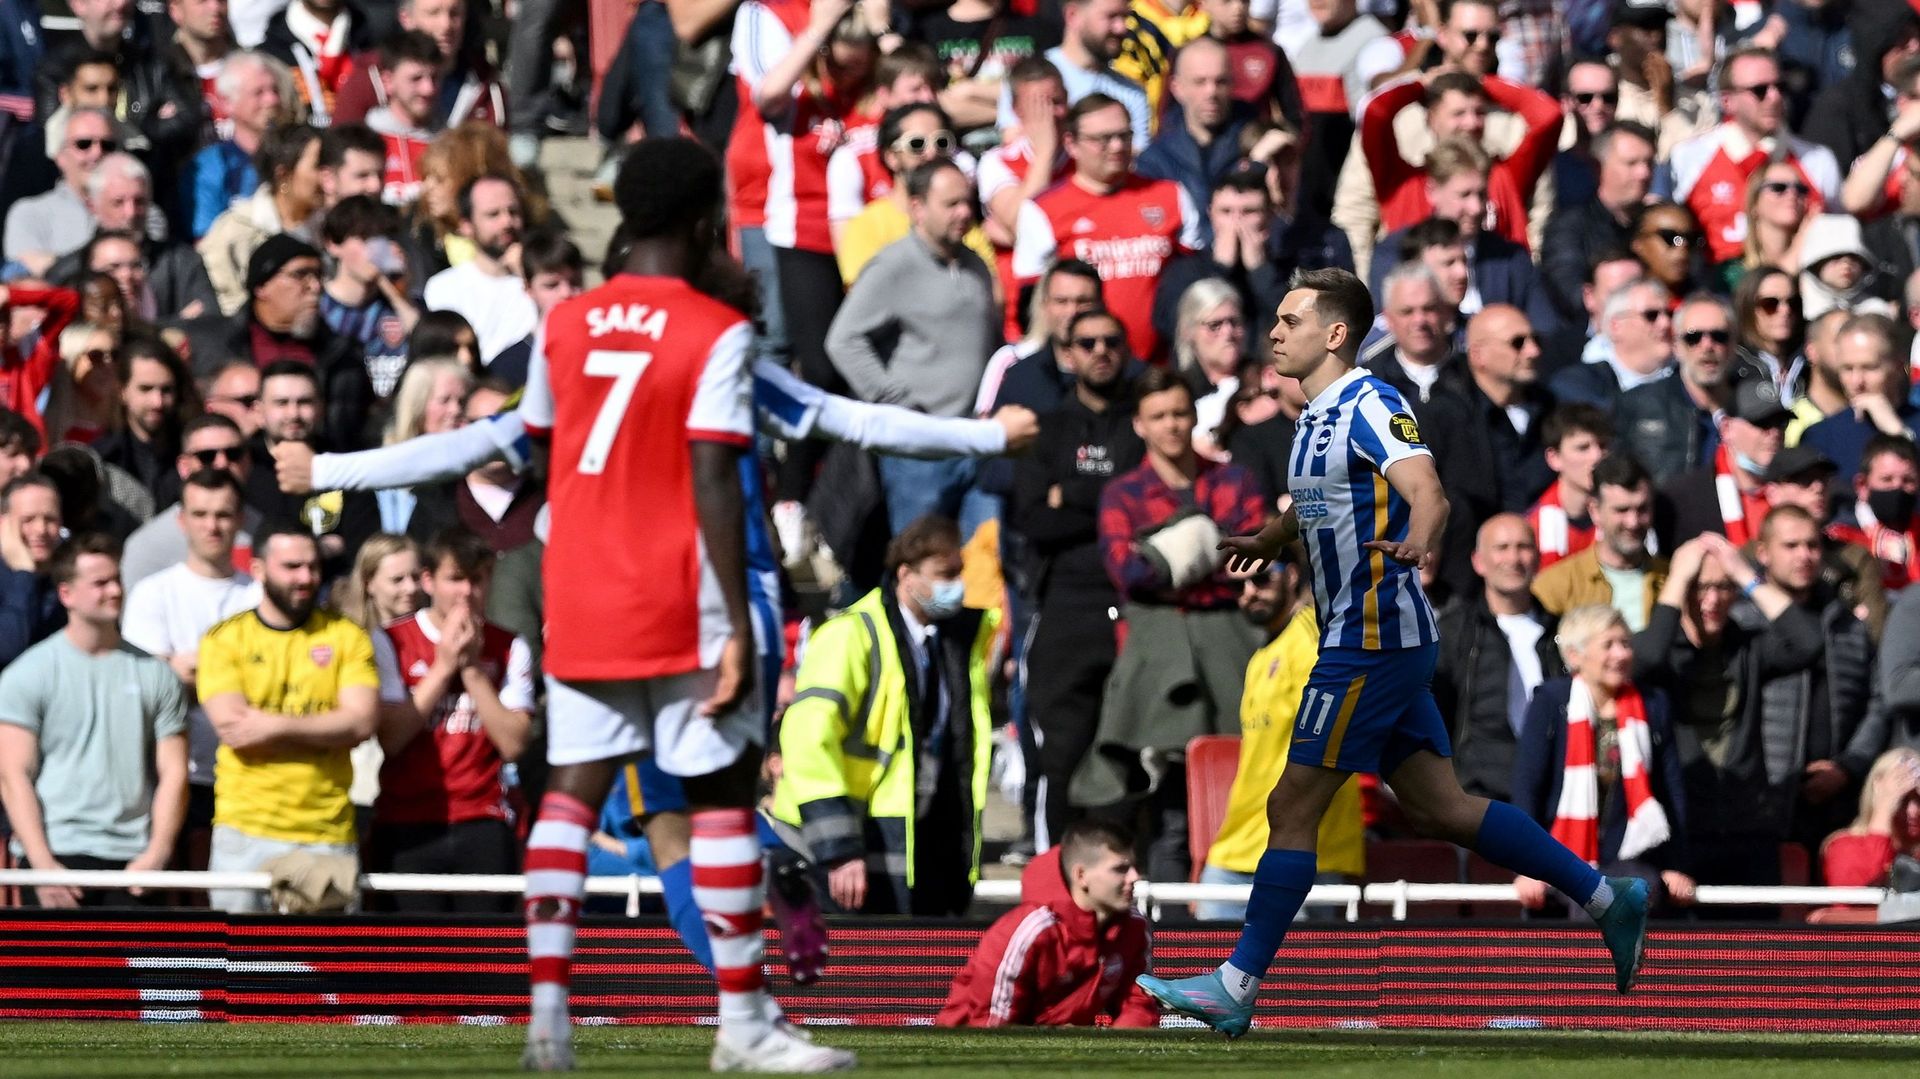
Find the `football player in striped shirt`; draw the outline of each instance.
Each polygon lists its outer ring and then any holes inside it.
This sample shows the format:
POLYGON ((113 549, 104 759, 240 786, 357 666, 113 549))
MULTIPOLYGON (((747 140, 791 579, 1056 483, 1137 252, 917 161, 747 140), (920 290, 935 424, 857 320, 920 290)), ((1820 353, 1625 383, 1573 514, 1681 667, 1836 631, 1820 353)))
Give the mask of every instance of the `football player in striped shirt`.
POLYGON ((1290 543, 1305 546, 1321 635, 1320 652, 1297 713, 1288 761, 1268 802, 1270 840, 1256 869, 1242 937, 1228 961, 1213 972, 1172 982, 1143 974, 1138 983, 1165 1006, 1235 1038, 1250 1029, 1259 986, 1315 879, 1317 827, 1335 793, 1355 771, 1385 776, 1417 831, 1474 850, 1496 864, 1552 884, 1595 916, 1616 965, 1618 989, 1628 990, 1639 966, 1648 910, 1647 885, 1636 878, 1605 878, 1512 805, 1466 795, 1453 772, 1449 737, 1429 687, 1438 652, 1434 615, 1419 581, 1419 569, 1430 562, 1449 513, 1448 502, 1411 410, 1394 389, 1355 364, 1358 350, 1375 312, 1366 287, 1350 272, 1332 269, 1298 273, 1270 332, 1274 370, 1299 380, 1309 403, 1298 418, 1289 474, 1291 506, 1258 534, 1224 540, 1232 571, 1262 570, 1290 543))

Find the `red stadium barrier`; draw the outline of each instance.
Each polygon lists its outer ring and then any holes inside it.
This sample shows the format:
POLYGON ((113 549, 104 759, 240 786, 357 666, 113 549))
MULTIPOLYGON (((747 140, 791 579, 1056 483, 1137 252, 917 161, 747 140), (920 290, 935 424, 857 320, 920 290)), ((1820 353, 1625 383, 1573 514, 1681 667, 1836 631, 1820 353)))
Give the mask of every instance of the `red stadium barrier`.
MULTIPOLYGON (((1891 927, 1660 927, 1651 935, 1641 984, 1630 997, 1613 992, 1611 969, 1590 929, 1535 923, 1443 926, 1399 923, 1295 929, 1269 979, 1258 1022, 1271 1027, 1544 1028, 1556 1029, 1869 1033, 1920 1033, 1920 930, 1891 927)), ((328 918, 230 918, 209 912, 115 913, 0 911, 0 1018, 261 1022, 294 1020, 351 1023, 508 1023, 524 1018, 526 985, 522 928, 514 920, 371 916, 328 918)), ((829 977, 811 988, 778 983, 784 1008, 801 1021, 882 1026, 929 1024, 980 933, 980 925, 866 921, 835 924, 829 977)), ((595 918, 582 925, 575 965, 575 1016, 592 1023, 693 1023, 711 1015, 711 984, 660 921, 595 918)), ((1209 968, 1232 946, 1231 931, 1161 928, 1154 933, 1157 970, 1179 976, 1209 968)))

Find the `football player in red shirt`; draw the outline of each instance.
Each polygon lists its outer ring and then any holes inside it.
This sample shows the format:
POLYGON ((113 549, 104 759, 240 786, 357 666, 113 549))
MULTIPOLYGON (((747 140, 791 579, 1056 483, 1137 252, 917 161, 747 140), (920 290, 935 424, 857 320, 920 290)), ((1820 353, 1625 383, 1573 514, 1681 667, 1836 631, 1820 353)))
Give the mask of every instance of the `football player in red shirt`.
POLYGON ((644 139, 631 150, 614 186, 623 237, 632 243, 622 273, 553 309, 538 335, 520 412, 532 436, 550 438, 549 541, 544 558, 550 781, 528 844, 526 905, 533 1003, 524 1067, 564 1071, 573 1065, 568 1000, 574 928, 584 891, 587 842, 620 764, 648 752, 664 772, 681 778, 691 803, 693 895, 708 927, 719 990, 719 1028, 712 1061, 715 1070, 814 1072, 852 1067, 852 1054, 811 1044, 793 1033, 764 987, 762 923, 765 882, 753 808, 765 732, 752 675, 755 651, 748 606, 741 456, 751 442, 750 322, 715 293, 740 286, 741 275, 719 256, 720 162, 695 141, 644 139))

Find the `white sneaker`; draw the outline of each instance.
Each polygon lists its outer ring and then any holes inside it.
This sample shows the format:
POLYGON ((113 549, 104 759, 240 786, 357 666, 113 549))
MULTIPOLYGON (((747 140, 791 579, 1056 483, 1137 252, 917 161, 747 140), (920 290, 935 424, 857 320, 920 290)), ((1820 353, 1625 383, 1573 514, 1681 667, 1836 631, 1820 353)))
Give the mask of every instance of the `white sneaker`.
POLYGON ((757 1041, 742 1045, 724 1028, 719 1032, 709 1061, 713 1072, 738 1072, 808 1074, 848 1070, 857 1065, 856 1057, 850 1052, 812 1044, 796 1037, 781 1024, 767 1029, 757 1041))
POLYGON ((569 1037, 554 1037, 530 1032, 521 1063, 521 1070, 531 1072, 562 1072, 575 1070, 575 1063, 569 1037))

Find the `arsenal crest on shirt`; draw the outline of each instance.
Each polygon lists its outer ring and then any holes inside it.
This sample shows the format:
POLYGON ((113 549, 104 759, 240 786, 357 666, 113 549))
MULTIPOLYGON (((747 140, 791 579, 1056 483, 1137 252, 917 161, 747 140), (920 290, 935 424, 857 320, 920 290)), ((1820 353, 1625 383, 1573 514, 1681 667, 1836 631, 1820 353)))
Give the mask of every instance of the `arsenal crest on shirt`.
POLYGON ((316 666, 324 668, 328 665, 333 657, 334 652, 331 646, 325 645, 317 645, 310 649, 309 655, 316 666))
POLYGON ((1165 209, 1156 205, 1143 205, 1138 208, 1142 219, 1148 227, 1157 229, 1163 226, 1166 220, 1165 209))

